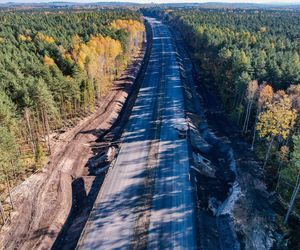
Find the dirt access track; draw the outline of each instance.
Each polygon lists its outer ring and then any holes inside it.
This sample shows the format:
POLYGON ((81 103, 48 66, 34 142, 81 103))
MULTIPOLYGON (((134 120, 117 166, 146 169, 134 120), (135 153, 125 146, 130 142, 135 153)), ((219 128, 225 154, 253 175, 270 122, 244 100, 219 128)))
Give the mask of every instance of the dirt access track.
MULTIPOLYGON (((31 176, 21 184, 14 189, 12 193, 15 209, 12 213, 12 219, 10 224, 3 227, 0 236, 0 249, 50 249, 57 238, 70 215, 69 216, 74 200, 74 185, 71 183, 79 178, 84 179, 84 185, 86 189, 90 189, 91 183, 93 183, 95 176, 89 175, 89 171, 86 166, 88 161, 95 153, 95 148, 103 147, 103 142, 95 142, 100 137, 109 134, 110 130, 121 126, 116 124, 120 119, 122 113, 131 111, 122 109, 123 106, 132 106, 125 104, 128 96, 129 102, 134 102, 134 97, 132 97, 138 88, 136 79, 141 74, 144 56, 148 55, 145 43, 142 49, 135 54, 131 63, 121 76, 119 80, 115 81, 109 92, 103 99, 98 109, 91 115, 80 122, 77 126, 62 134, 58 140, 53 143, 51 156, 48 163, 42 171, 31 176)), ((89 190, 85 190, 87 194, 89 190)))

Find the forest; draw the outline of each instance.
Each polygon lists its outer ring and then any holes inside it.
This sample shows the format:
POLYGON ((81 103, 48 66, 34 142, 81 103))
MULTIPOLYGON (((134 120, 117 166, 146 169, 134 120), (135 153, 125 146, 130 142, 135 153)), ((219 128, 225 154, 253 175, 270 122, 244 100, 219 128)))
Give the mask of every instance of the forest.
POLYGON ((204 84, 216 88, 223 105, 232 120, 239 126, 242 136, 248 140, 251 147, 261 161, 268 189, 275 194, 285 206, 290 208, 284 219, 285 224, 295 203, 300 212, 300 200, 296 198, 300 188, 300 136, 299 132, 300 118, 300 36, 300 13, 295 11, 240 10, 236 9, 224 10, 196 9, 190 9, 156 10, 152 13, 161 15, 183 34, 194 61, 199 69, 200 79, 204 84))
POLYGON ((49 11, 40 11, 36 10, 4 12, 0 12, 0 148, 0 193, 4 193, 29 174, 39 169, 45 162, 46 157, 51 154, 51 141, 52 137, 77 124, 79 120, 93 112, 115 79, 119 77, 122 72, 130 61, 133 53, 142 43, 144 36, 144 26, 140 15, 135 11, 114 9, 115 10, 81 11, 49 11))
MULTIPOLYGON (((0 203, 0 214, 4 212, 1 202, 8 197, 11 189, 31 174, 41 170, 51 153, 51 144, 56 137, 74 126, 97 109, 113 83, 129 64, 134 54, 142 44, 145 34, 142 18, 140 12, 123 9, 82 10, 34 10, 0 11, 0 203)), ((158 15, 166 22, 180 31, 196 68, 199 83, 216 91, 224 109, 230 119, 239 129, 239 139, 247 141, 251 150, 262 167, 257 171, 262 173, 269 192, 276 197, 283 209, 281 223, 286 225, 291 215, 300 216, 300 199, 298 199, 300 188, 300 20, 300 11, 227 9, 176 8, 147 10, 147 14, 158 15)))

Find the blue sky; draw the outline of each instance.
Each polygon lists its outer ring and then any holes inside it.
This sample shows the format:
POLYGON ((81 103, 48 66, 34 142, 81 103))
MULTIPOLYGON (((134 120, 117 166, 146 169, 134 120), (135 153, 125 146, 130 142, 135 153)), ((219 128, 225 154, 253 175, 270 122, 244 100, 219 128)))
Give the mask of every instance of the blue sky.
MULTIPOLYGON (((77 2, 87 2, 85 3, 94 2, 130 2, 149 3, 153 2, 158 3, 174 3, 183 2, 196 3, 205 2, 209 2, 211 1, 199 0, 0 0, 0 3, 11 2, 16 2, 20 3, 29 2, 49 2, 56 1, 77 2)), ((245 0, 214 0, 210 2, 235 2, 242 3, 240 2, 249 3, 300 3, 300 0, 245 0)))

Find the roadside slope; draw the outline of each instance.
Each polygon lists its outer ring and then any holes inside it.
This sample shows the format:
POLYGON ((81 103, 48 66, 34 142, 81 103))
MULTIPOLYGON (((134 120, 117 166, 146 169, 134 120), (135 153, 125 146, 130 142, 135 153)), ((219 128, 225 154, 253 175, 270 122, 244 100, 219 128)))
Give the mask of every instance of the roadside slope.
POLYGON ((92 147, 97 139, 103 131, 107 131, 115 122, 128 95, 140 68, 145 50, 136 53, 131 64, 122 75, 120 79, 115 82, 109 92, 104 98, 99 107, 92 115, 86 118, 78 125, 61 136, 59 141, 55 143, 53 153, 43 171, 33 175, 12 191, 12 196, 15 203, 15 209, 12 215, 12 222, 2 228, 0 239, 0 244, 3 249, 21 249, 50 248, 56 238, 70 211, 72 203, 72 193, 71 184, 73 179, 88 174, 87 168, 85 167, 88 160, 94 153, 92 147))
POLYGON ((215 165, 216 169, 215 177, 208 176, 203 173, 196 175, 197 180, 199 216, 198 221, 200 233, 200 249, 273 249, 272 247, 283 249, 282 246, 278 247, 282 242, 281 234, 277 229, 275 220, 275 215, 270 202, 272 201, 262 178, 262 168, 250 149, 250 145, 241 138, 239 129, 232 123, 224 111, 221 107, 221 103, 214 89, 209 84, 205 84, 197 71, 186 50, 184 40, 178 31, 173 27, 174 34, 180 48, 179 53, 185 68, 185 72, 188 77, 186 81, 187 85, 186 92, 191 94, 190 106, 192 107, 190 111, 190 117, 198 116, 197 127, 203 139, 201 141, 211 146, 212 150, 206 150, 202 143, 201 147, 195 142, 193 146, 195 153, 199 153, 209 159, 215 165), (212 207, 217 210, 215 216, 209 207, 209 201, 211 197, 215 198, 220 203, 212 207))

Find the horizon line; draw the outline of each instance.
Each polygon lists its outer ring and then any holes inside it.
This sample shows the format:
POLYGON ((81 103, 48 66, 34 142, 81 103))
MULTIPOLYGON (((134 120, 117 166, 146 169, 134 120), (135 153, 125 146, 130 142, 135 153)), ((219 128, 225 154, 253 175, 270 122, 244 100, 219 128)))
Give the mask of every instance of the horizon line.
POLYGON ((30 1, 20 1, 14 0, 16 1, 8 1, 4 2, 0 1, 0 4, 38 4, 57 3, 61 3, 82 4, 87 4, 108 3, 128 3, 145 5, 150 4, 164 5, 167 4, 204 4, 208 3, 225 4, 243 4, 264 5, 300 5, 300 2, 294 1, 287 1, 289 2, 280 1, 268 2, 270 1, 254 2, 246 2, 218 1, 206 1, 200 2, 186 1, 167 2, 163 3, 154 1, 148 3, 140 0, 134 1, 125 1, 121 0, 113 1, 115 0, 90 1, 84 2, 86 1, 76 0, 73 1, 71 0, 47 1, 43 1, 43 0, 38 2, 30 1))

